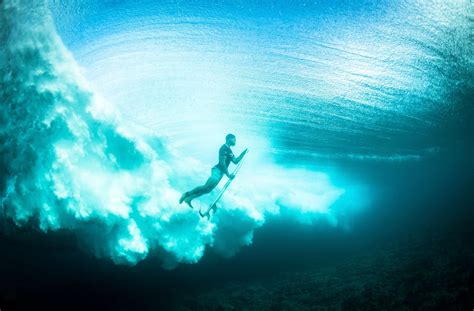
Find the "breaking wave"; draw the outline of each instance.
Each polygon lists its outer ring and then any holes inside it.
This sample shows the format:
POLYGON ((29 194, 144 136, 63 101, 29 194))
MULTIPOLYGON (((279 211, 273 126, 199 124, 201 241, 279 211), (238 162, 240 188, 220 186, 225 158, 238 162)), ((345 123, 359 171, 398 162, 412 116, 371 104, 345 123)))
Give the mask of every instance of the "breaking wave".
POLYGON ((94 90, 84 77, 80 68, 57 34, 46 2, 3 0, 0 5, 0 67, 1 77, 0 188, 2 200, 0 217, 12 220, 17 226, 34 226, 45 232, 64 229, 73 231, 86 249, 101 257, 109 257, 116 263, 135 264, 153 252, 160 255, 165 268, 173 268, 179 263, 196 263, 204 254, 206 247, 212 247, 225 256, 233 256, 240 247, 251 244, 254 231, 272 217, 283 217, 306 223, 322 220, 333 225, 341 224, 339 211, 332 206, 346 191, 333 185, 327 174, 298 168, 290 169, 268 161, 251 163, 222 200, 218 213, 209 221, 200 217, 197 212, 177 203, 182 191, 203 181, 208 173, 208 166, 174 149, 169 140, 127 121, 110 103, 94 90))

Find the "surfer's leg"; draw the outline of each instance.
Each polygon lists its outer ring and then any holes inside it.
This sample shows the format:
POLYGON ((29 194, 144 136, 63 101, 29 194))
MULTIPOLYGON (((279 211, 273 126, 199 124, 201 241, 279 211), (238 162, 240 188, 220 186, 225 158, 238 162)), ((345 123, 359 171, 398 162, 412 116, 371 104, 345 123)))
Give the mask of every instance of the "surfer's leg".
POLYGON ((208 179, 204 185, 197 187, 189 192, 188 193, 184 199, 185 202, 189 204, 188 202, 192 201, 193 199, 208 193, 212 191, 218 184, 222 178, 223 174, 221 173, 219 169, 213 167, 211 176, 208 179))
POLYGON ((219 181, 211 177, 206 181, 204 185, 197 187, 189 192, 184 201, 189 201, 193 200, 193 199, 208 193, 212 191, 217 185, 219 181))
POLYGON ((206 193, 208 193, 212 191, 219 183, 223 176, 223 173, 218 168, 214 167, 211 171, 211 175, 204 186, 205 188, 202 190, 206 193))
POLYGON ((205 194, 209 192, 210 192, 206 182, 206 185, 201 186, 197 187, 190 192, 184 199, 184 202, 190 206, 188 207, 194 208, 192 204, 192 200, 205 194))
POLYGON ((183 194, 180 199, 180 204, 184 201, 189 201, 206 193, 207 185, 212 177, 212 175, 205 184, 197 187, 183 194))
POLYGON ((191 200, 195 198, 200 196, 205 193, 205 185, 201 185, 203 186, 199 186, 188 192, 186 196, 185 201, 190 199, 191 197, 191 200))
POLYGON ((198 186, 192 190, 183 194, 180 199, 180 205, 183 201, 187 204, 192 208, 193 208, 191 201, 195 198, 196 198, 202 195, 203 193, 203 187, 205 186, 198 186))
POLYGON ((180 199, 180 205, 183 201, 187 204, 192 208, 193 208, 191 201, 196 198, 201 196, 212 191, 217 185, 221 179, 223 175, 223 173, 217 168, 213 168, 211 171, 211 175, 203 186, 199 186, 190 191, 183 194, 180 199))

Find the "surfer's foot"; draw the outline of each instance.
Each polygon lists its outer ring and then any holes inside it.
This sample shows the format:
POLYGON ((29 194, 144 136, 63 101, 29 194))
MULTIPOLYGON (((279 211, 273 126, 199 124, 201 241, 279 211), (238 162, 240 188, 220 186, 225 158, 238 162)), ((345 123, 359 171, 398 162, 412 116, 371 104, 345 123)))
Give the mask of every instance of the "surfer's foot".
POLYGON ((183 204, 182 203, 185 199, 187 196, 187 191, 185 194, 184 192, 179 200, 179 204, 183 204))
POLYGON ((194 208, 191 202, 191 200, 184 200, 184 201, 192 210, 194 208))

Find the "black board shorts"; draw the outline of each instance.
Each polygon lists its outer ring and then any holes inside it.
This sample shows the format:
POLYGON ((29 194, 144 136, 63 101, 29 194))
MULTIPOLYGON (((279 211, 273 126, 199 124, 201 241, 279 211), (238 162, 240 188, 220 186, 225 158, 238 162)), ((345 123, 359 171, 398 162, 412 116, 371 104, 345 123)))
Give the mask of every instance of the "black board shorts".
POLYGON ((208 180, 207 183, 207 184, 211 184, 214 188, 218 184, 224 175, 224 174, 221 170, 221 169, 216 166, 213 166, 211 170, 211 175, 208 180))

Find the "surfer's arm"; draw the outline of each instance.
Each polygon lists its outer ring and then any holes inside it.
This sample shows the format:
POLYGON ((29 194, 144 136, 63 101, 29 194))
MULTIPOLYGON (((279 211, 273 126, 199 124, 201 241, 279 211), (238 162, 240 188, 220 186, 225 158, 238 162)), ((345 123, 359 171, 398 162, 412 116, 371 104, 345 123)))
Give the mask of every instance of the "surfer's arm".
POLYGON ((225 164, 226 160, 225 162, 226 155, 220 155, 219 158, 219 166, 221 170, 226 176, 230 177, 230 175, 227 168, 225 164))
POLYGON ((235 156, 231 155, 231 162, 235 164, 236 164, 240 161, 241 157, 239 156, 237 159, 235 156))
POLYGON ((236 157, 232 156, 232 161, 234 164, 238 164, 242 159, 246 153, 247 153, 248 149, 246 149, 238 156, 240 157, 234 158, 236 157))

